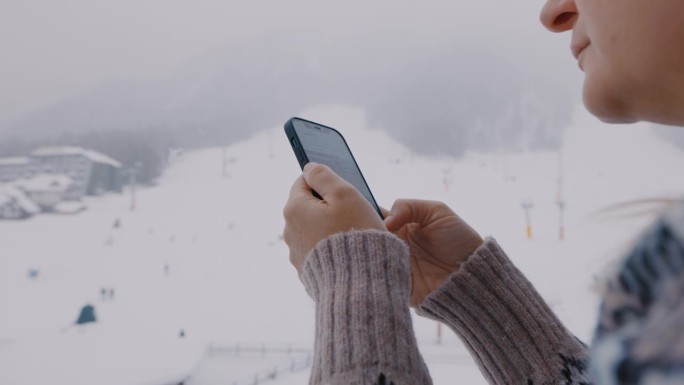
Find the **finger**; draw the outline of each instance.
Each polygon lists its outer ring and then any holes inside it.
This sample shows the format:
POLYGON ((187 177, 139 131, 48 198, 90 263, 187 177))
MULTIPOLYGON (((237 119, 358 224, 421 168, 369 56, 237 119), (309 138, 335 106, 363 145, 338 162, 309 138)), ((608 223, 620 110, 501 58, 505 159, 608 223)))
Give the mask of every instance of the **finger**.
POLYGON ((291 199, 300 200, 312 200, 320 202, 320 198, 314 194, 317 192, 309 185, 305 179, 304 175, 301 175, 296 179, 291 188, 290 195, 291 199))
POLYGON ((289 248, 291 238, 289 228, 287 222, 282 233, 282 239, 286 245, 288 245, 289 248))
POLYGON ((409 223, 427 224, 431 222, 431 217, 438 202, 422 200, 413 200, 402 199, 395 201, 389 215, 385 219, 385 224, 389 231, 395 231, 409 223))
POLYGON ((390 214, 390 211, 383 207, 379 207, 381 212, 383 216, 383 217, 387 218, 390 214))
POLYGON ((311 190, 304 180, 303 176, 299 176, 295 181, 291 187, 289 196, 287 201, 283 209, 283 215, 285 218, 287 220, 291 218, 298 212, 302 202, 314 198, 311 190))
POLYGON ((319 194, 322 198, 327 200, 334 193, 343 188, 347 188, 351 185, 347 182, 326 165, 311 162, 306 164, 303 171, 303 176, 308 186, 319 194))
POLYGON ((290 190, 290 200, 294 197, 297 198, 301 196, 306 194, 311 193, 311 189, 306 182, 303 176, 304 175, 300 175, 293 183, 290 190))

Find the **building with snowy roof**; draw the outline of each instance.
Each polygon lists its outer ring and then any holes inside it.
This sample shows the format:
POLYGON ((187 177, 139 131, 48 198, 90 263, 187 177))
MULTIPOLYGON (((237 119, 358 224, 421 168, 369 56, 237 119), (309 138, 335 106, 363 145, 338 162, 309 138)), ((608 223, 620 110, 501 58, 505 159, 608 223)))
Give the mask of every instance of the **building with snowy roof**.
POLYGON ((39 206, 44 211, 52 211, 55 206, 62 201, 67 200, 80 194, 79 188, 69 176, 62 174, 38 174, 26 179, 17 180, 11 184, 23 191, 27 197, 39 206))
POLYGON ((0 182, 13 182, 32 179, 38 176, 47 175, 62 175, 70 178, 73 183, 66 193, 65 199, 79 199, 85 195, 97 195, 109 191, 121 191, 122 183, 120 173, 121 163, 105 155, 95 151, 78 147, 44 147, 33 151, 28 157, 18 158, 0 158, 0 182))
POLYGON ((13 181, 19 179, 29 176, 28 173, 29 167, 31 160, 29 157, 14 157, 10 158, 0 158, 0 183, 13 181))

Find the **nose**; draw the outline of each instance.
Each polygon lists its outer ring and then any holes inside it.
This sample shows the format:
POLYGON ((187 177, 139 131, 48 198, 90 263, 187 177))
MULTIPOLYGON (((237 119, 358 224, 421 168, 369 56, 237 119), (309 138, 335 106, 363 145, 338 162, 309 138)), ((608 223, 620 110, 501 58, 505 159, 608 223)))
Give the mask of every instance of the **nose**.
POLYGON ((575 0, 547 0, 541 12, 540 17, 541 23, 549 30, 553 32, 564 32, 572 29, 579 15, 575 0))

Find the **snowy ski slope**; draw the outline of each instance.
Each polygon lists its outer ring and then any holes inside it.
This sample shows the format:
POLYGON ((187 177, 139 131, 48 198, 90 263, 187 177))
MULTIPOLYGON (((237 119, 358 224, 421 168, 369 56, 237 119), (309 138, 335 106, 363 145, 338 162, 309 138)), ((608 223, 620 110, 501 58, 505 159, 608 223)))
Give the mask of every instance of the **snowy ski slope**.
MULTIPOLYGON (((286 247, 279 237, 284 224, 281 212, 291 184, 300 172, 280 126, 226 148, 228 176, 222 176, 222 150, 173 151, 168 170, 156 186, 138 190, 136 211, 129 211, 129 195, 110 195, 88 200, 88 210, 75 216, 40 215, 27 221, 0 223, 0 384, 172 384, 184 380, 191 384, 242 384, 305 360, 313 345, 313 306, 288 262, 286 247), (94 304, 99 322, 82 327, 70 326, 86 303, 94 304), (27 278, 28 269, 39 269, 37 280, 27 278), (115 290, 113 298, 101 295, 102 288, 115 290)), ((336 127, 344 133, 379 203, 388 208, 396 198, 409 197, 444 200, 484 235, 494 235, 573 332, 589 341, 597 303, 594 289, 603 274, 650 220, 650 216, 630 216, 632 208, 596 215, 599 210, 616 203, 642 198, 679 196, 684 192, 684 180, 671 175, 684 168, 684 155, 654 135, 648 125, 606 126, 580 112, 567 133, 562 156, 566 240, 558 241, 558 153, 496 154, 469 154, 465 159, 429 158, 413 155, 383 132, 366 128, 362 110, 337 106, 324 106, 305 112, 300 116, 336 127), (521 202, 533 202, 531 214, 533 240, 527 240, 521 202)), ((436 384, 452 384, 455 377, 468 384, 484 384, 477 368, 457 339, 446 329, 441 345, 437 343, 436 324, 415 316, 416 334, 436 384)), ((299 368, 260 382, 284 385, 306 383, 308 370, 299 368)))

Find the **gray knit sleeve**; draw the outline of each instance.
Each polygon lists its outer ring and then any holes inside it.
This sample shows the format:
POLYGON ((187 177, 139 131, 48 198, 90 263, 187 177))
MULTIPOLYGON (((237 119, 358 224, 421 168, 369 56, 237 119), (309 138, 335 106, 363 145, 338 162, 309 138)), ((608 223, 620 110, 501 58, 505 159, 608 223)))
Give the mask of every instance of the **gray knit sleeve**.
POLYGON ((420 306, 419 313, 444 323, 454 330, 470 351, 487 380, 493 384, 587 384, 587 347, 568 332, 523 274, 512 264, 495 240, 488 238, 482 246, 439 288, 428 296, 420 306))
POLYGON ((308 292, 316 303, 316 326, 314 363, 310 380, 310 384, 376 384, 381 385, 432 384, 426 367, 418 350, 408 304, 410 287, 409 255, 407 246, 398 238, 390 233, 370 230, 336 234, 320 242, 308 257, 303 267, 301 278, 308 292))

